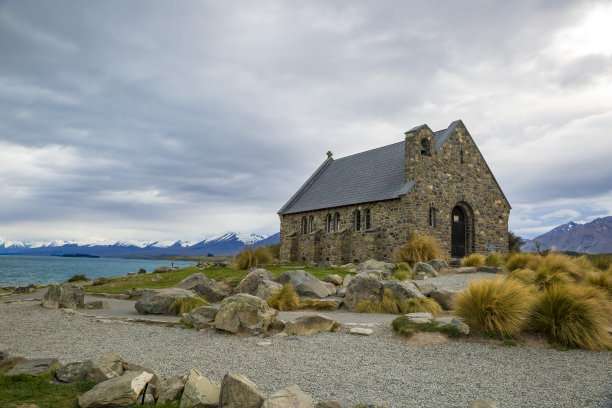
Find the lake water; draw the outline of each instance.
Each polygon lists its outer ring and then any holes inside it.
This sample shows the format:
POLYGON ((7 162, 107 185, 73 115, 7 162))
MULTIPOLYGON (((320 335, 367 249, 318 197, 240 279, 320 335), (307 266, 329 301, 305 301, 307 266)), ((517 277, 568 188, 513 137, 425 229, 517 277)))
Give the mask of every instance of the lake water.
POLYGON ((48 284, 66 281, 75 274, 85 274, 88 278, 107 277, 125 275, 130 272, 137 272, 141 267, 151 273, 157 266, 176 266, 183 267, 194 265, 196 262, 152 260, 106 258, 79 258, 44 256, 0 256, 0 286, 8 286, 15 285, 24 286, 31 283, 48 284))

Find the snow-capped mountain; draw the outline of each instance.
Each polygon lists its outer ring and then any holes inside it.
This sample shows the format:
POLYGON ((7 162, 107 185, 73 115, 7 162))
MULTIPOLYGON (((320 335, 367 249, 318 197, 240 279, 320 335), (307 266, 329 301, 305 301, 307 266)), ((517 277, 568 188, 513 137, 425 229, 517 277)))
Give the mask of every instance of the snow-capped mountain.
POLYGON ((203 255, 227 255, 234 254, 247 245, 267 245, 279 242, 280 237, 279 233, 269 236, 265 236, 252 233, 227 232, 209 235, 195 244, 189 241, 150 241, 124 240, 115 242, 102 240, 85 241, 69 240, 55 240, 47 242, 27 242, 13 241, 0 237, 0 255, 59 255, 80 253, 103 256, 130 257, 143 257, 203 255))
POLYGON ((612 253, 612 216, 598 218, 589 223, 581 224, 570 222, 556 227, 550 231, 531 240, 528 240, 521 250, 526 252, 536 250, 536 242, 540 242, 540 249, 550 248, 555 251, 568 251, 592 253, 612 253))

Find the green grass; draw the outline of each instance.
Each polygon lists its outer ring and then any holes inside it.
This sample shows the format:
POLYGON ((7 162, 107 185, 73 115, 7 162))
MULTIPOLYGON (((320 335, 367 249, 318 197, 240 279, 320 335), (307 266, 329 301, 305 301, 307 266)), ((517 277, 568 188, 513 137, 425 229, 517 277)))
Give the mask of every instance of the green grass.
POLYGON ((82 382, 70 384, 61 384, 49 382, 50 375, 33 377, 22 373, 21 375, 9 376, 0 375, 0 407, 15 407, 21 404, 26 403, 36 404, 41 408, 78 408, 77 397, 89 390, 96 384, 92 382, 82 382))
POLYGON ((408 280, 412 279, 412 273, 410 270, 400 269, 396 269, 396 271, 394 273, 394 278, 398 280, 408 280))
POLYGON ((454 326, 449 326, 449 325, 440 327, 437 322, 423 323, 417 323, 411 322, 406 316, 400 316, 393 320, 392 325, 394 331, 399 334, 407 337, 411 337, 418 332, 439 332, 444 333, 454 338, 459 337, 460 333, 458 328, 454 326))

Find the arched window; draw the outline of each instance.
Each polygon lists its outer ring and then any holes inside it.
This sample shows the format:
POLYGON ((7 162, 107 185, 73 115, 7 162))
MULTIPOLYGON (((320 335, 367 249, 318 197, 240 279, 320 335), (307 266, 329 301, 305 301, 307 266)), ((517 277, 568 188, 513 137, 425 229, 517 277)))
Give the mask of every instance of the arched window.
POLYGON ((421 155, 424 156, 431 156, 431 147, 429 139, 425 138, 421 139, 421 155))
POLYGON ((308 227, 307 218, 308 217, 304 216, 301 221, 301 233, 304 234, 308 233, 308 227))
POLYGON ((309 219, 309 232, 312 233, 314 232, 315 228, 315 223, 314 216, 311 215, 309 219))
POLYGON ((365 230, 369 230, 371 227, 371 213, 370 209, 366 209, 365 212, 365 230))
POLYGON ((429 226, 431 227, 435 227, 436 225, 436 211, 435 207, 433 203, 430 203, 429 210, 429 226))
POLYGON ((327 214, 326 219, 326 230, 328 233, 332 232, 332 218, 331 214, 327 214))
POLYGON ((335 231, 339 231, 340 229, 340 216, 338 212, 336 212, 334 216, 334 227, 335 231))
POLYGON ((361 229, 361 212, 358 210, 356 210, 354 214, 354 225, 355 231, 360 231, 361 229))

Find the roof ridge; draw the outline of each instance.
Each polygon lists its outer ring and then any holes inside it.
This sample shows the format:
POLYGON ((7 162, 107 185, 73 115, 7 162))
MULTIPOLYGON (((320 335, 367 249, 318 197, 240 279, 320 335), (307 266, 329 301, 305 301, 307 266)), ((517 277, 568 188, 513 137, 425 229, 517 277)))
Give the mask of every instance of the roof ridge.
POLYGON ((334 161, 341 161, 345 159, 349 158, 363 154, 369 153, 371 152, 392 146, 403 143, 405 143, 405 140, 401 140, 401 141, 382 146, 364 151, 360 152, 354 153, 350 155, 335 159, 334 161))

